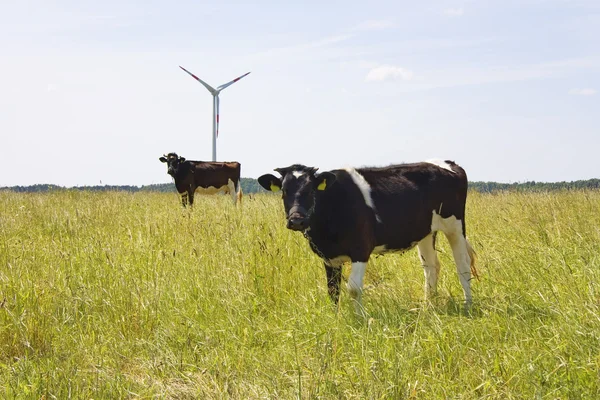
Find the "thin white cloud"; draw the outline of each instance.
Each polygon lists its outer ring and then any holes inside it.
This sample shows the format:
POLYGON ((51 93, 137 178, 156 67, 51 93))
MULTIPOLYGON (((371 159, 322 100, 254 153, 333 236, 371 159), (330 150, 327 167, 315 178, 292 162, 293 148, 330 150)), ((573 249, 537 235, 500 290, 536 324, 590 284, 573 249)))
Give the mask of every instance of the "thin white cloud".
MULTIPOLYGON (((404 85, 398 87, 396 91, 414 91, 475 85, 493 84, 555 78, 580 73, 584 70, 598 68, 600 64, 600 57, 592 56, 582 58, 557 60, 540 64, 508 65, 489 66, 485 68, 477 67, 465 67, 459 66, 455 67, 431 68, 419 68, 419 74, 404 85)), ((598 90, 591 88, 576 88, 569 91, 571 95, 592 96, 598 94, 598 90)), ((368 63, 364 63, 365 68, 368 63)))
POLYGON ((110 29, 134 26, 140 18, 132 15, 121 15, 89 14, 78 12, 49 10, 44 12, 32 13, 28 18, 21 21, 17 20, 11 20, 1 25, 1 32, 4 34, 18 35, 29 34, 50 34, 58 32, 70 32, 75 31, 79 34, 84 31, 95 29, 110 29))
POLYGON ((375 82, 397 80, 411 80, 413 76, 413 72, 407 69, 400 67, 389 65, 381 65, 371 69, 368 73, 365 79, 368 82, 375 82))
POLYGON ((569 91, 569 93, 573 95, 590 96, 594 95, 598 92, 594 89, 590 88, 577 88, 569 91))
POLYGON ((330 45, 346 41, 354 36, 353 34, 341 34, 339 35, 330 36, 319 40, 302 45, 297 47, 321 47, 330 45))
POLYGON ((596 68, 600 67, 600 56, 585 56, 587 57, 574 58, 555 61, 545 63, 541 65, 547 68, 571 68, 575 69, 588 68, 596 68))
POLYGON ((355 34, 340 34, 325 37, 308 42, 293 44, 288 46, 268 48, 258 52, 253 56, 261 58, 268 57, 277 57, 290 59, 288 57, 296 56, 313 52, 319 49, 333 49, 338 44, 347 41, 355 36, 355 34))
POLYGON ((461 6, 460 8, 449 8, 444 10, 444 14, 448 16, 455 17, 459 17, 464 15, 464 10, 461 6))
POLYGON ((393 22, 388 20, 367 20, 357 25, 353 30, 362 31, 379 31, 383 30, 388 29, 394 26, 393 22))

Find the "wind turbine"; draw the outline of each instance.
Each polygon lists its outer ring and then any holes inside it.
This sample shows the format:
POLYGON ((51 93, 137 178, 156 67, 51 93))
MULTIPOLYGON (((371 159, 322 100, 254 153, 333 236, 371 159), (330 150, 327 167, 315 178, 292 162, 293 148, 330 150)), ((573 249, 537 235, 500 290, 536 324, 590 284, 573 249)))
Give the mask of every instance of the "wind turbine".
POLYGON ((219 114, 219 95, 221 91, 251 73, 250 72, 238 77, 231 81, 227 83, 223 84, 219 86, 215 89, 181 66, 179 67, 200 83, 212 94, 213 98, 213 120, 212 153, 212 161, 216 161, 216 140, 218 136, 219 114))

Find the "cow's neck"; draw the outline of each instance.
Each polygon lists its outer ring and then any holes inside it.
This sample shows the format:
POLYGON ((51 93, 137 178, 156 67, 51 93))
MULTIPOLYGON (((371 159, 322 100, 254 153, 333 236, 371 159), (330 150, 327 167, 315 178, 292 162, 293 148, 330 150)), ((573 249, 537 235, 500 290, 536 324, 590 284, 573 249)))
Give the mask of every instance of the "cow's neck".
POLYGON ((187 162, 180 165, 175 174, 175 178, 179 178, 182 179, 186 177, 191 172, 193 172, 192 167, 193 169, 193 165, 188 162, 187 162))
MULTIPOLYGON (((329 216, 332 211, 328 205, 328 200, 324 192, 323 194, 316 194, 313 203, 312 211, 310 214, 310 218, 309 227, 304 232, 305 237, 311 242, 311 247, 317 247, 320 241, 327 238, 329 235, 329 228, 327 225, 329 216)), ((316 251, 317 254, 320 254, 316 251)))

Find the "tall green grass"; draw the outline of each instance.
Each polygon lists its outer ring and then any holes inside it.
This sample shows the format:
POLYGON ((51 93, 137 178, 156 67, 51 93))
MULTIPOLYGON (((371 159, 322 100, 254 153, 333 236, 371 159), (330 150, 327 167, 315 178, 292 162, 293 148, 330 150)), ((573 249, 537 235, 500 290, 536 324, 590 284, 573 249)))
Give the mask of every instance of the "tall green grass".
POLYGON ((358 318, 346 292, 338 310, 329 302, 321 260, 311 253, 303 236, 285 229, 281 199, 265 194, 245 198, 243 206, 235 208, 228 196, 198 196, 193 210, 182 209, 175 194, 58 192, 45 194, 0 193, 0 398, 330 398, 591 399, 600 397, 600 192, 470 194, 467 213, 467 234, 478 255, 479 281, 473 281, 474 305, 470 315, 461 311, 462 292, 447 243, 441 234, 438 247, 442 270, 437 299, 423 302, 423 274, 415 251, 370 259, 363 299, 368 319, 358 318))

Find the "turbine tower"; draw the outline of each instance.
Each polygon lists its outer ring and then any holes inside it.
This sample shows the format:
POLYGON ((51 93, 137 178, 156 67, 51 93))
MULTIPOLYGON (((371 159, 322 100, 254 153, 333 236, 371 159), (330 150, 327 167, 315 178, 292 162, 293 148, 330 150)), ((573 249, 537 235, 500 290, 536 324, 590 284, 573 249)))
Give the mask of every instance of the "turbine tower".
POLYGON ((219 95, 221 91, 244 77, 251 73, 250 72, 238 77, 231 81, 227 83, 223 84, 219 86, 215 89, 181 66, 179 67, 200 83, 212 94, 213 98, 213 122, 212 151, 212 161, 216 161, 216 140, 218 136, 219 114, 219 95))

